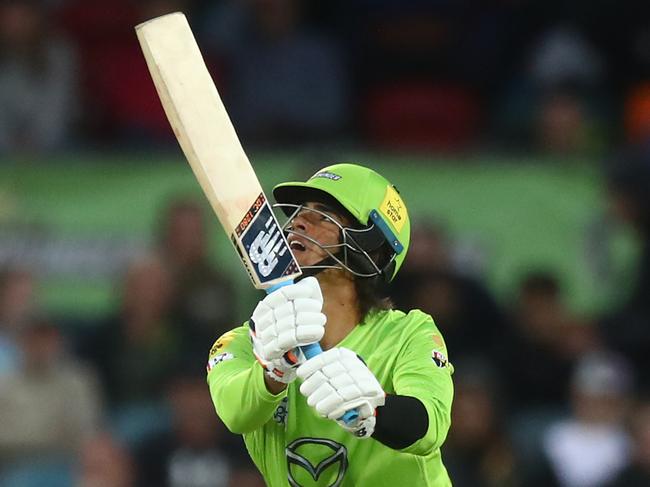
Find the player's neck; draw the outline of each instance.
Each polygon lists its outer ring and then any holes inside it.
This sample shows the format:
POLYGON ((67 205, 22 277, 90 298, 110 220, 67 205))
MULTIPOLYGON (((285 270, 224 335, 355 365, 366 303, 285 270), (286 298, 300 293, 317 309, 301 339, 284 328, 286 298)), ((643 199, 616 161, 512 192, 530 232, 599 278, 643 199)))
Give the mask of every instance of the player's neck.
POLYGON ((356 288, 352 277, 340 271, 323 271, 317 275, 324 296, 323 312, 327 317, 324 336, 320 343, 324 350, 330 349, 342 341, 360 321, 356 288))

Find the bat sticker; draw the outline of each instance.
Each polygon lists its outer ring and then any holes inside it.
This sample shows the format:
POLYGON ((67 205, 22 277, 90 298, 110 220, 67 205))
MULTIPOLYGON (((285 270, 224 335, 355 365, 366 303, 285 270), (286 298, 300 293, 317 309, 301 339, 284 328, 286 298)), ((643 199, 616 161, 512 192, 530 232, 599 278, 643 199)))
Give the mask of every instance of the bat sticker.
POLYGON ((264 195, 261 193, 240 223, 236 228, 236 235, 232 237, 234 242, 240 241, 252 265, 251 271, 256 274, 260 282, 267 282, 296 273, 298 269, 280 228, 264 195))

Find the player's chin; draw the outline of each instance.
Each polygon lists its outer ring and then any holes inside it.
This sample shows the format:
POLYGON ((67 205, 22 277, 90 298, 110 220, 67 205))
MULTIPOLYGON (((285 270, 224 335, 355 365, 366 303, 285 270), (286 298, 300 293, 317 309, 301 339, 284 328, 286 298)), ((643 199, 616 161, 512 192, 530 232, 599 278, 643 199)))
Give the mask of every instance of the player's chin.
POLYGON ((294 251, 294 255, 300 267, 306 267, 315 265, 322 261, 325 257, 313 252, 309 250, 303 251, 294 251))

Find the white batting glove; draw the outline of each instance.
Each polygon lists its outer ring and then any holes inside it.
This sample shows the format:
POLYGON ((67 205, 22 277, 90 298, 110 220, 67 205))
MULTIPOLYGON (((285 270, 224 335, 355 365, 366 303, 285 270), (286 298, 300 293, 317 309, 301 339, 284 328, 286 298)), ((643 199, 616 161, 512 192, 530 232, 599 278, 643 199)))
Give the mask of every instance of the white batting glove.
POLYGON ((299 347, 320 341, 323 337, 326 318, 322 311, 323 299, 319 283, 315 277, 307 277, 297 283, 280 288, 271 293, 258 303, 249 322, 254 354, 269 376, 278 382, 289 383, 296 379, 295 369, 306 360, 299 347))
POLYGON ((376 420, 376 408, 385 404, 385 393, 374 375, 360 358, 351 350, 344 348, 333 348, 308 360, 298 368, 297 375, 304 381, 299 390, 307 399, 308 404, 316 409, 319 414, 330 419, 336 420, 338 424, 360 438, 369 438, 374 431, 376 420), (356 409, 359 416, 353 423, 347 424, 341 419, 348 410, 356 409))

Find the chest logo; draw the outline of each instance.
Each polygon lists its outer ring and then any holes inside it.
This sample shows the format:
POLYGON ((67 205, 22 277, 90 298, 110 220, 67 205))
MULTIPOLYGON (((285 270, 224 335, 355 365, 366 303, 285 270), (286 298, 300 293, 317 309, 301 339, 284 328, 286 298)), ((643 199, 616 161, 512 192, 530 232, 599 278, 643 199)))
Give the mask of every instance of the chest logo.
POLYGON ((290 443, 286 448, 288 480, 291 487, 305 487, 319 481, 322 477, 329 480, 328 487, 340 487, 348 467, 348 454, 345 446, 332 440, 320 438, 299 438, 290 443))
POLYGON ((289 409, 288 404, 288 397, 284 397, 278 406, 275 411, 273 415, 273 419, 276 423, 284 425, 286 427, 287 422, 288 410, 289 409))

